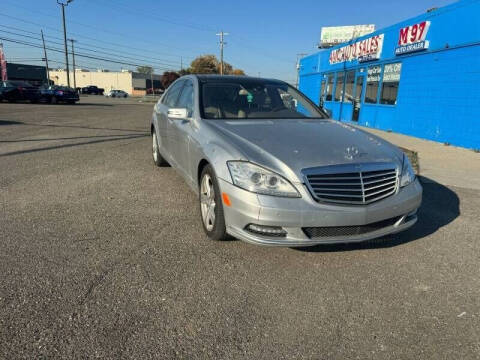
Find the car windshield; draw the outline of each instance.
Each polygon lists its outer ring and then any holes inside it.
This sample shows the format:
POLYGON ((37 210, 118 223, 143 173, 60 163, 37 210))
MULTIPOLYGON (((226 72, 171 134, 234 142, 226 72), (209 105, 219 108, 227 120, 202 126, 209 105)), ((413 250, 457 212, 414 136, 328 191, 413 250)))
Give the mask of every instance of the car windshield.
POLYGON ((326 114, 295 89, 286 83, 263 80, 257 80, 248 79, 244 80, 234 80, 226 82, 222 81, 214 82, 215 81, 202 83, 202 103, 201 108, 203 113, 203 117, 207 119, 251 119, 312 118, 319 118, 323 119, 328 118, 326 114))

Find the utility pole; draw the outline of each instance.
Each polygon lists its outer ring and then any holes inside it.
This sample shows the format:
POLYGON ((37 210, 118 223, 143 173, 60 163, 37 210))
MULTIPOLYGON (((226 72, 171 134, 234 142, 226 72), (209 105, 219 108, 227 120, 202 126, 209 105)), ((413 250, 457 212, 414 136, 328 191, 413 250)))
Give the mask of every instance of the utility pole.
POLYGON ((71 41, 72 51, 72 57, 73 73, 74 89, 76 89, 76 70, 75 57, 74 42, 76 42, 76 40, 72 39, 68 39, 71 41))
POLYGON ((151 81, 152 93, 153 97, 155 97, 155 93, 153 79, 153 67, 152 70, 150 73, 151 81))
POLYGON ((299 53, 298 55, 297 53, 296 67, 297 71, 296 78, 296 84, 295 86, 298 90, 299 82, 299 78, 300 64, 299 60, 308 54, 305 53, 299 53))
POLYGON ((180 57, 181 65, 181 71, 183 71, 183 57, 180 57))
POLYGON ((50 82, 49 75, 49 69, 48 60, 45 43, 44 37, 43 30, 41 30, 41 36, 43 44, 44 54, 45 61, 46 67, 46 75, 47 85, 50 85, 49 80, 50 82))
POLYGON ((61 5, 62 11, 63 26, 64 36, 64 49, 65 53, 66 69, 67 84, 69 88, 70 87, 69 68, 68 56, 67 39, 66 27, 65 16, 65 8, 69 3, 73 1, 74 0, 66 0, 66 2, 62 2, 59 0, 57 0, 57 4, 61 5))
POLYGON ((224 41, 224 36, 228 35, 230 34, 222 31, 221 32, 216 34, 218 36, 220 36, 220 74, 223 75, 224 73, 224 58, 223 54, 224 50, 224 45, 226 44, 224 41))

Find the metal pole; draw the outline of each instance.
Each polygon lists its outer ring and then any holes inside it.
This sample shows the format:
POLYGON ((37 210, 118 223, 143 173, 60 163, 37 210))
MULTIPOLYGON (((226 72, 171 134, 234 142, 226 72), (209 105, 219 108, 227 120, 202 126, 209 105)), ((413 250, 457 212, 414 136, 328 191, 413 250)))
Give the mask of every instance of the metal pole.
POLYGON ((222 31, 221 32, 216 34, 218 36, 220 36, 220 74, 223 75, 224 73, 224 45, 226 44, 224 41, 224 36, 229 35, 229 34, 222 31))
POLYGON ((43 30, 41 30, 41 34, 43 45, 44 53, 46 68, 46 75, 47 85, 50 85, 49 80, 50 82, 49 75, 49 69, 48 60, 45 43, 44 37, 43 30))
POLYGON ((59 4, 61 5, 62 9, 63 26, 64 36, 64 47, 65 53, 66 69, 67 83, 68 87, 70 87, 69 68, 68 56, 67 39, 66 29, 65 14, 65 8, 66 4, 60 3, 59 4))
POLYGON ((74 89, 76 89, 76 72, 75 57, 74 44, 75 40, 74 39, 70 39, 72 47, 72 57, 73 73, 74 89))
POLYGON ((297 67, 296 82, 295 86, 298 90, 299 83, 299 79, 300 63, 299 64, 300 59, 307 55, 306 53, 299 53, 301 54, 297 54, 296 69, 297 67))
POLYGON ((224 44, 224 34, 222 30, 220 38, 221 50, 221 65, 220 72, 222 76, 224 72, 223 71, 224 62, 223 58, 224 44))
POLYGON ((151 75, 151 79, 152 93, 153 97, 155 97, 155 94, 153 82, 153 69, 150 74, 151 75))

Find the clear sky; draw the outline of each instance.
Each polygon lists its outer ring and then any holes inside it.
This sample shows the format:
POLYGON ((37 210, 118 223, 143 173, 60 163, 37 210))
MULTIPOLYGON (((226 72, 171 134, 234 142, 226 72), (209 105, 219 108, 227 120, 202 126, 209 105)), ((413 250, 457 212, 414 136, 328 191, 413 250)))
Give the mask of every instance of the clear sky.
MULTIPOLYGON (((194 0, 172 1, 148 0, 75 0, 66 8, 68 37, 77 40, 77 53, 90 56, 106 58, 129 63, 124 65, 77 57, 77 65, 93 69, 99 67, 115 70, 122 68, 134 69, 136 64, 153 65, 158 73, 168 69, 180 69, 181 61, 186 67, 195 56, 202 54, 214 54, 218 56, 219 50, 217 32, 221 30, 230 33, 226 38, 225 60, 250 75, 279 78, 291 82, 295 80, 296 53, 314 53, 318 42, 321 27, 360 24, 375 24, 378 29, 420 14, 432 7, 439 7, 455 2, 450 0, 403 0, 399 1, 377 0, 366 1, 348 0, 339 1, 309 0, 272 0, 242 1, 194 0)), ((61 11, 55 0, 0 0, 0 37, 41 45, 39 34, 42 28, 47 38, 47 47, 62 49, 62 34, 61 11)), ((41 49, 13 43, 3 40, 8 62, 39 63, 43 55, 41 49)), ((61 53, 48 51, 53 67, 64 67, 61 63, 64 59, 61 53)))

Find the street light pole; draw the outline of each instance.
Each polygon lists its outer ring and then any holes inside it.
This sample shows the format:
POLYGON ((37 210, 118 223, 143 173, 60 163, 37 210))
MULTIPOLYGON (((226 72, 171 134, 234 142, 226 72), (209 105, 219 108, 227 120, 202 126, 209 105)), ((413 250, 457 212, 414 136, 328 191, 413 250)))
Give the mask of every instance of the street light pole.
POLYGON ((66 0, 66 2, 62 2, 59 0, 57 0, 57 4, 61 5, 62 11, 63 26, 64 36, 64 49, 65 53, 66 71, 67 83, 68 87, 70 87, 69 68, 68 54, 67 39, 66 27, 65 14, 65 8, 69 3, 73 1, 74 0, 66 0))
POLYGON ((307 55, 306 53, 301 53, 297 54, 296 68, 297 72, 296 77, 296 82, 295 86, 298 90, 299 83, 299 79, 300 65, 300 59, 307 55))

